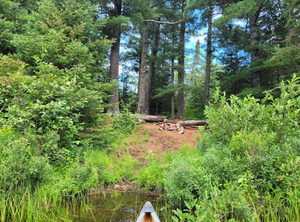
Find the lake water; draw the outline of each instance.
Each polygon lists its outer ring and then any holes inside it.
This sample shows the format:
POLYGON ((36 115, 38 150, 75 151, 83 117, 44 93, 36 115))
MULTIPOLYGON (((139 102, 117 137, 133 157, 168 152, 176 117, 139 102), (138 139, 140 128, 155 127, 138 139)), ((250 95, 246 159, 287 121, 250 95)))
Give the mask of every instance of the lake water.
POLYGON ((165 202, 165 198, 157 195, 150 195, 139 193, 119 193, 115 192, 117 193, 94 195, 89 198, 89 205, 91 206, 91 210, 83 214, 74 215, 73 221, 78 222, 95 222, 93 221, 102 222, 135 222, 138 217, 141 210, 146 202, 149 201, 151 202, 157 214, 161 221, 170 221, 163 215, 168 215, 168 211, 170 211, 166 206, 165 202))

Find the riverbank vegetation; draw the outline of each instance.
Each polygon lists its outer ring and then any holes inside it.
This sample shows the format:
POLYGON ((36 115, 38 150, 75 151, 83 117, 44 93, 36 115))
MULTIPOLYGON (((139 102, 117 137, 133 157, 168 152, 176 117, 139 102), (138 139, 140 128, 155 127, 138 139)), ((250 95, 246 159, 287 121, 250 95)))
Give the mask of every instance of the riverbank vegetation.
POLYGON ((277 88, 279 95, 276 99, 267 91, 263 99, 259 100, 251 96, 241 99, 233 95, 228 98, 217 91, 214 96, 214 100, 210 106, 206 108, 205 113, 210 123, 208 131, 202 133, 204 137, 199 145, 197 158, 184 158, 176 161, 170 169, 165 172, 166 183, 165 188, 170 200, 174 204, 187 206, 185 210, 177 210, 175 221, 280 221, 299 221, 300 172, 299 141, 298 137, 299 131, 299 93, 298 78, 294 78, 287 86, 283 83, 277 88))
MULTIPOLYGON (((217 90, 212 103, 205 113, 210 124, 208 129, 200 128, 203 137, 197 147, 185 147, 174 153, 155 154, 151 152, 146 152, 142 163, 129 154, 126 140, 129 134, 132 143, 141 143, 141 138, 132 131, 136 126, 135 121, 127 113, 112 120, 126 124, 128 132, 122 128, 115 128, 107 118, 105 130, 97 127, 87 134, 87 132, 78 135, 81 139, 75 151, 67 150, 63 153, 56 153, 59 142, 54 140, 40 147, 41 136, 28 127, 23 135, 7 123, 0 131, 1 169, 1 220, 6 221, 12 218, 22 221, 45 221, 60 218, 67 221, 72 215, 72 209, 88 211, 89 206, 82 197, 93 187, 105 187, 120 183, 134 184, 134 189, 153 190, 167 196, 169 208, 174 209, 173 221, 299 221, 300 163, 299 147, 297 135, 300 129, 298 119, 300 90, 297 84, 299 78, 293 78, 288 84, 282 83, 277 89, 280 96, 275 98, 268 91, 262 101, 250 96, 241 99, 233 95, 228 98, 217 90), (106 149, 101 149, 99 144, 103 144, 104 135, 106 149)), ((145 131, 143 140, 149 140, 149 132, 145 131)))
POLYGON ((75 0, 0 0, 0 221, 72 221, 74 214, 91 212, 88 195, 93 190, 104 190, 114 188, 120 184, 130 185, 134 190, 153 191, 167 197, 167 208, 172 210, 172 221, 300 221, 300 140, 299 113, 300 109, 299 68, 299 0, 192 1, 180 0, 172 1, 150 0, 87 1, 75 0), (142 143, 149 140, 151 132, 139 126, 142 135, 137 131, 138 123, 131 113, 166 115, 171 118, 204 119, 210 124, 207 129, 200 127, 201 136, 195 146, 186 145, 173 151, 154 152, 142 143), (195 47, 186 51, 189 34, 196 38, 195 47), (141 154, 132 155, 129 146, 133 142, 141 154))

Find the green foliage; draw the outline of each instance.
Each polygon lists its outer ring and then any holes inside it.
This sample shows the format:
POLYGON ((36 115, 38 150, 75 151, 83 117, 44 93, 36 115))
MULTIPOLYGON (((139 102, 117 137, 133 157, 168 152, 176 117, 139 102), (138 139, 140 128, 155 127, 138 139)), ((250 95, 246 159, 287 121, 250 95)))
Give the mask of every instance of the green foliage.
POLYGON ((36 221, 69 220, 69 207, 65 195, 71 200, 73 195, 79 195, 92 187, 120 182, 122 180, 133 180, 139 162, 127 153, 117 154, 104 151, 100 148, 107 149, 122 134, 128 134, 136 127, 134 119, 126 112, 115 119, 112 127, 105 116, 101 115, 105 110, 108 97, 107 92, 114 88, 112 83, 98 83, 103 79, 104 59, 112 41, 105 38, 101 32, 104 22, 98 15, 96 7, 90 2, 67 0, 59 1, 55 0, 47 1, 41 1, 37 6, 35 0, 14 2, 4 0, 0 0, 0 52, 5 55, 0 54, 0 197, 0 221, 36 221), (60 214, 59 210, 63 211, 64 215, 60 214))
MULTIPOLYGON (((240 96, 245 96, 250 93, 258 98, 263 98, 262 92, 267 89, 271 89, 282 80, 290 79, 290 73, 297 72, 298 64, 288 65, 281 66, 279 61, 271 64, 266 62, 272 57, 277 47, 284 48, 286 43, 282 40, 286 38, 289 29, 286 25, 286 18, 283 16, 287 6, 281 1, 266 1, 244 0, 242 1, 230 1, 225 3, 221 1, 216 4, 222 8, 222 16, 214 21, 215 31, 214 41, 219 49, 222 48, 216 55, 225 67, 225 72, 219 74, 220 85, 221 89, 225 91, 229 94, 237 94, 240 96), (276 28, 271 31, 267 31, 266 26, 272 23, 276 28)), ((287 54, 285 61, 291 60, 287 54)), ((280 56, 284 55, 283 52, 280 56)))
POLYGON ((130 155, 126 154, 122 154, 118 155, 115 153, 109 153, 109 155, 106 151, 95 150, 88 152, 85 162, 89 163, 98 175, 98 183, 102 185, 107 185, 119 182, 123 180, 132 180, 134 177, 135 171, 139 163, 139 162, 130 155))
POLYGON ((228 102, 225 96, 220 96, 218 91, 214 96, 215 101, 207 108, 205 112, 208 118, 213 120, 210 124, 210 135, 214 135, 211 138, 227 144, 231 141, 233 136, 242 136, 246 132, 248 133, 252 131, 256 132, 268 138, 265 142, 270 145, 274 142, 279 142, 290 136, 295 136, 299 129, 298 119, 299 95, 300 91, 296 84, 299 79, 295 78, 288 83, 290 85, 280 84, 281 93, 279 98, 275 98, 267 91, 265 97, 261 102, 253 97, 249 96, 242 99, 232 95, 228 102))
POLYGON ((278 99, 273 97, 272 92, 266 92, 262 101, 250 96, 241 99, 232 95, 228 99, 217 91, 210 106, 206 108, 205 112, 209 122, 209 128, 203 132, 203 139, 198 147, 200 153, 198 162, 190 159, 183 163, 178 161, 172 165, 165 178, 174 178, 171 184, 166 180, 165 188, 172 204, 176 203, 185 209, 175 211, 174 221, 289 221, 297 221, 300 213, 296 201, 299 194, 299 181, 300 177, 299 164, 299 142, 296 135, 300 134, 299 117, 299 106, 300 90, 298 85, 299 79, 295 77, 287 84, 281 83, 279 87, 280 91, 278 99), (200 178, 209 178, 200 185, 199 178, 193 176, 195 167, 201 173, 200 178), (189 189, 196 180, 198 191, 202 187, 202 192, 190 192, 189 189), (172 194, 178 198, 174 201, 172 194), (287 214, 289 207, 292 213, 287 214), (173 184, 177 185, 171 190, 173 184), (188 181, 186 185, 183 181, 188 181))
POLYGON ((204 173, 202 169, 198 167, 198 160, 192 159, 187 158, 187 156, 180 156, 173 160, 172 164, 169 170, 164 173, 165 187, 164 187, 166 191, 171 205, 181 206, 185 202, 183 201, 188 201, 192 200, 195 196, 199 196, 207 183, 207 178, 204 173))
POLYGON ((0 76, 8 76, 9 74, 16 73, 24 73, 25 63, 21 62, 20 60, 16 60, 11 58, 7 56, 4 56, 0 54, 0 76))
MULTIPOLYGON (((200 47, 200 42, 198 38, 195 48, 193 58, 186 58, 185 62, 188 71, 185 78, 188 85, 185 89, 186 97, 187 97, 186 102, 186 119, 204 119, 205 99, 205 55, 201 52, 200 47)), ((210 94, 213 94, 214 90, 219 84, 217 79, 217 75, 223 72, 223 67, 215 63, 211 63, 210 84, 210 94)))
POLYGON ((177 222, 182 221, 180 222, 187 221, 191 222, 202 221, 254 221, 254 217, 253 212, 250 206, 244 196, 243 190, 235 183, 229 183, 225 185, 225 189, 221 190, 215 186, 211 188, 211 191, 206 191, 202 200, 198 202, 196 198, 190 201, 185 201, 185 205, 187 206, 187 209, 183 211, 179 209, 173 211, 176 216, 172 217, 173 221, 177 222))
POLYGON ((114 117, 113 122, 113 127, 114 129, 119 131, 123 133, 124 134, 128 134, 134 130, 135 128, 136 130, 136 119, 135 117, 130 115, 130 114, 126 108, 125 107, 122 113, 118 116, 114 117))
POLYGON ((299 0, 285 0, 286 7, 282 16, 282 17, 286 19, 286 26, 288 29, 287 35, 285 38, 285 44, 281 47, 276 47, 272 56, 267 62, 269 64, 275 66, 278 71, 284 73, 289 76, 293 73, 299 73, 299 60, 300 56, 299 51, 299 40, 300 42, 299 36, 295 33, 298 33, 300 29, 299 14, 299 0))
POLYGON ((163 177, 164 171, 167 165, 164 161, 163 164, 161 161, 157 160, 152 152, 149 152, 146 158, 147 158, 147 165, 141 168, 138 172, 137 179, 136 179, 139 186, 143 187, 147 190, 160 189, 162 189, 163 185, 163 177))
POLYGON ((15 48, 12 43, 13 37, 14 39, 14 34, 18 33, 22 33, 24 32, 23 27, 28 21, 30 17, 30 15, 28 15, 28 10, 30 10, 35 7, 37 2, 34 0, 30 1, 30 6, 25 8, 23 4, 20 4, 20 1, 16 2, 8 0, 1 0, 0 3, 0 53, 3 54, 7 55, 15 52, 15 48))
POLYGON ((202 153, 202 165, 206 174, 210 176, 215 184, 220 185, 224 184, 229 181, 234 181, 242 174, 244 169, 242 165, 237 161, 233 161, 233 157, 230 156, 230 150, 225 146, 219 145, 215 145, 211 147, 207 150, 208 151, 202 153))
POLYGON ((39 155, 39 154, 31 145, 27 139, 15 133, 13 129, 8 126, 6 126, 0 129, 0 193, 9 190, 14 190, 18 189, 23 186, 28 187, 35 187, 36 185, 46 181, 49 179, 48 175, 50 171, 49 163, 47 159, 39 155))
POLYGON ((54 194, 77 195, 88 190, 91 187, 96 187, 98 182, 98 176, 95 168, 94 168, 88 163, 81 163, 77 161, 73 161, 73 162, 65 167, 63 172, 58 172, 52 176, 52 184, 45 185, 45 188, 50 192, 54 194))
POLYGON ((81 139, 79 133, 84 130, 97 124, 100 113, 104 111, 104 102, 107 98, 106 92, 110 90, 111 84, 98 84, 96 78, 100 71, 99 65, 108 48, 110 42, 102 38, 95 39, 91 34, 93 29, 101 25, 101 20, 93 25, 89 24, 94 18, 96 11, 89 3, 78 1, 54 1, 42 1, 31 16, 27 18, 26 31, 14 36, 13 44, 18 52, 12 56, 22 59, 26 64, 5 56, 1 56, 0 83, 0 126, 9 125, 21 132, 30 131, 34 145, 42 155, 46 157, 53 163, 60 165, 72 160, 80 151, 79 146, 87 143, 81 139), (96 56, 92 50, 99 49, 96 56))
POLYGON ((11 75, 6 78, 4 76, 4 81, 1 86, 0 94, 4 102, 2 106, 4 112, 0 113, 2 118, 1 123, 3 125, 8 124, 20 130, 23 130, 29 127, 35 129, 38 134, 43 135, 49 132, 55 131, 60 137, 59 141, 62 146, 72 146, 78 137, 79 130, 82 130, 97 119, 97 114, 103 102, 101 94, 97 91, 88 89, 80 82, 78 82, 78 78, 63 77, 59 78, 54 74, 42 75, 38 77, 39 78, 16 73, 11 75))
MULTIPOLYGON (((97 11, 86 2, 64 0, 63 2, 54 0, 52 1, 42 1, 37 11, 33 15, 32 20, 26 26, 27 32, 15 36, 13 43, 17 50, 17 56, 25 62, 31 65, 30 69, 31 73, 36 65, 34 58, 42 58, 44 62, 52 64, 60 69, 71 69, 78 66, 90 70, 93 65, 101 63, 101 60, 108 49, 110 41, 103 38, 93 38, 90 33, 100 33, 95 30, 99 24, 100 20, 92 26, 93 17, 97 11), (99 49, 98 55, 94 54, 94 49, 99 49)), ((97 72, 93 67, 93 77, 100 73, 99 66, 97 72)))

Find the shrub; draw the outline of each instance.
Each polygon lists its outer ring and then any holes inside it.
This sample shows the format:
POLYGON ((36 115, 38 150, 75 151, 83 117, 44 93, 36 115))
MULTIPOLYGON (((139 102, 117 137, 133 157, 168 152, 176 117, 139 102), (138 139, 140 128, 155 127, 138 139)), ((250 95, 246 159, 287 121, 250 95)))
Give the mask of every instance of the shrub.
POLYGON ((49 177, 50 167, 47 159, 37 154, 33 147, 31 147, 27 139, 21 136, 15 134, 15 132, 9 127, 5 127, 0 130, 0 190, 5 191, 11 189, 15 190, 24 186, 34 188, 36 185, 46 181, 48 181, 49 177))
POLYGON ((186 200, 184 211, 179 210, 175 211, 174 221, 250 221, 254 220, 269 221, 298 221, 300 213, 297 201, 299 194, 300 169, 299 164, 299 141, 298 136, 300 132, 299 122, 300 96, 299 78, 294 77, 288 84, 281 83, 279 87, 280 91, 278 99, 274 97, 271 92, 265 92, 265 98, 260 100, 250 96, 241 99, 233 95, 228 99, 217 91, 211 104, 205 111, 209 124, 209 129, 203 132, 203 139, 198 147, 201 156, 201 160, 196 168, 203 172, 202 178, 206 176, 209 180, 201 184, 196 176, 193 180, 193 167, 196 162, 189 162, 173 164, 170 170, 169 180, 173 180, 171 185, 166 180, 166 191, 177 196, 175 200, 170 196, 173 202, 182 202, 186 200), (190 191, 198 188, 203 187, 202 196, 190 191), (192 185, 195 180, 198 187, 192 185))
POLYGON ((131 117, 130 114, 126 108, 124 108, 123 112, 118 116, 114 117, 113 124, 113 128, 119 131, 124 134, 128 134, 135 129, 136 129, 136 117, 135 119, 132 115, 131 117))
POLYGON ((207 176, 197 165, 197 161, 189 160, 182 156, 180 156, 173 160, 169 170, 164 173, 165 188, 169 201, 171 205, 180 206, 184 205, 184 201, 188 201, 193 199, 193 198, 203 194, 200 193, 207 188, 208 180, 207 176))
MULTIPOLYGON (((215 100, 210 107, 207 108, 206 113, 209 119, 210 127, 204 136, 204 140, 200 147, 204 153, 203 162, 212 163, 207 157, 211 156, 211 149, 207 148, 213 146, 221 150, 222 146, 216 146, 218 140, 229 147, 230 151, 222 157, 219 162, 220 170, 216 171, 222 174, 223 170, 228 171, 223 165, 229 157, 233 160, 232 164, 239 164, 239 168, 252 172, 259 190, 263 192, 273 189, 280 184, 277 178, 282 178, 282 173, 280 167, 290 159, 294 159, 299 153, 299 147, 294 135, 300 133, 298 110, 300 106, 300 87, 296 84, 299 78, 293 78, 286 86, 283 82, 280 86, 281 92, 279 97, 275 98, 267 91, 264 100, 260 101, 251 96, 241 99, 232 95, 228 101, 225 96, 219 96, 219 93, 215 94, 215 100)), ((210 169, 216 169, 217 167, 211 166, 210 169)), ((216 174, 211 172, 213 176, 216 174)))
POLYGON ((37 73, 38 76, 30 76, 20 72, 15 73, 13 69, 4 76, 0 76, 3 80, 0 84, 0 126, 9 125, 22 132, 26 131, 30 129, 37 135, 38 145, 52 162, 63 163, 68 158, 73 158, 78 152, 78 147, 81 143, 79 135, 79 132, 92 126, 96 125, 104 103, 103 101, 106 97, 104 90, 108 89, 109 85, 103 84, 104 88, 100 90, 101 86, 97 83, 88 85, 85 85, 78 76, 74 75, 77 69, 67 70, 59 70, 51 64, 40 62, 37 73), (47 136, 53 137, 53 141, 49 140, 47 136))
POLYGON ((187 209, 183 211, 178 209, 174 212, 177 217, 173 216, 172 218, 174 222, 185 221, 193 222, 200 221, 249 221, 254 221, 254 215, 253 211, 244 196, 243 190, 237 186, 237 183, 229 183, 225 185, 225 189, 221 190, 217 187, 213 186, 210 191, 206 191, 203 199, 197 201, 197 199, 185 202, 187 209))
POLYGON ((230 156, 230 152, 228 148, 226 146, 222 145, 218 145, 208 149, 203 155, 201 159, 202 159, 201 167, 205 170, 206 174, 210 176, 214 182, 216 184, 220 185, 224 184, 229 181, 233 181, 237 179, 240 175, 244 173, 247 169, 243 162, 238 161, 233 157, 230 156))
POLYGON ((209 140, 216 142, 230 143, 233 136, 240 132, 245 133, 253 132, 264 133, 263 135, 267 135, 266 141, 277 142, 277 143, 285 140, 290 136, 294 136, 298 135, 300 131, 298 110, 300 106, 300 88, 297 84, 299 78, 294 77, 288 84, 282 83, 280 85, 281 92, 279 97, 275 98, 268 92, 265 93, 265 98, 261 101, 251 96, 241 99, 233 95, 227 100, 226 95, 220 96, 218 89, 214 96, 214 100, 210 106, 206 108, 205 113, 210 123, 209 130, 209 140))
POLYGON ((71 181, 72 186, 70 187, 70 191, 73 193, 77 193, 88 190, 91 187, 97 187, 98 177, 96 169, 87 163, 86 165, 82 165, 79 163, 73 163, 67 170, 67 177, 69 177, 71 181))
POLYGON ((11 58, 7 56, 2 56, 4 55, 0 54, 0 77, 3 76, 8 76, 9 74, 16 73, 24 72, 25 65, 26 64, 20 61, 21 60, 16 60, 11 58))

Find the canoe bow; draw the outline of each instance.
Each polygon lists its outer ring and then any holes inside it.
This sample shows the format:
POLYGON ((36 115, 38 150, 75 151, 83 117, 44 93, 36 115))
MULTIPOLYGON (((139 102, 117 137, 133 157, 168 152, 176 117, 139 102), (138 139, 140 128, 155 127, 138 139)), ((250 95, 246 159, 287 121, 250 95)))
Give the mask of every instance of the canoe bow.
POLYGON ((151 203, 150 202, 146 202, 142 210, 141 211, 139 216, 136 222, 160 222, 159 218, 158 218, 154 209, 151 203))

